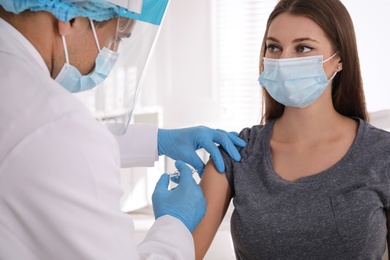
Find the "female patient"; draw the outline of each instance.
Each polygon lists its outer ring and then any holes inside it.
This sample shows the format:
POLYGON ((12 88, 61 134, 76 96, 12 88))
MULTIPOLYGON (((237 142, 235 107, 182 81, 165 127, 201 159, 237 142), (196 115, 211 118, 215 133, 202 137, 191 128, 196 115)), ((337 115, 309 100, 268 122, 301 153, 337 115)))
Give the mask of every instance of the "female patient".
POLYGON ((196 248, 197 259, 203 259, 232 199, 234 206, 231 222, 231 232, 237 259, 380 259, 385 252, 386 242, 386 212, 390 206, 390 134, 368 124, 356 43, 352 21, 346 9, 339 0, 281 0, 270 15, 261 49, 259 82, 264 89, 264 110, 262 124, 241 130, 240 137, 247 141, 247 146, 241 149, 242 162, 234 162, 225 153, 226 175, 218 174, 211 160, 207 165, 200 184, 207 199, 207 214, 193 234, 196 248))

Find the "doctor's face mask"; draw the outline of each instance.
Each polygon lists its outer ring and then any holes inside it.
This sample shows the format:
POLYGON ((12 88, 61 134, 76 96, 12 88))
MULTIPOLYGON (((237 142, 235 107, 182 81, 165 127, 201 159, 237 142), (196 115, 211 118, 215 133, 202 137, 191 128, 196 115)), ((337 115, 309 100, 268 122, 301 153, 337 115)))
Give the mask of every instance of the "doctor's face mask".
POLYGON ((264 58, 264 70, 261 74, 258 81, 276 101, 286 106, 302 108, 306 107, 320 97, 337 72, 328 80, 323 68, 323 64, 333 58, 337 53, 337 52, 323 62, 323 55, 294 58, 278 59, 268 58, 264 58))
POLYGON ((86 75, 82 75, 77 68, 73 66, 69 63, 69 59, 65 37, 62 36, 66 62, 58 75, 55 79, 56 81, 69 91, 73 93, 79 92, 91 89, 95 87, 99 84, 103 82, 108 76, 113 68, 120 54, 105 47, 101 50, 94 25, 92 20, 90 20, 92 30, 99 53, 96 59, 95 64, 95 68, 90 74, 86 75))

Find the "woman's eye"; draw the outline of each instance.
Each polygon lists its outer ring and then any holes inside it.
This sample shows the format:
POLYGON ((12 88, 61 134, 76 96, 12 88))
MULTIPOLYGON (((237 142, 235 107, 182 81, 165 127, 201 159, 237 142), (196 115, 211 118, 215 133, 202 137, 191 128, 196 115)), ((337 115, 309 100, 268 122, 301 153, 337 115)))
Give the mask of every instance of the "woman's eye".
POLYGON ((278 46, 272 45, 267 45, 266 47, 267 51, 268 51, 272 53, 279 51, 280 51, 280 48, 276 47, 278 46))
POLYGON ((298 46, 297 49, 297 51, 303 53, 310 52, 313 48, 306 46, 298 46))

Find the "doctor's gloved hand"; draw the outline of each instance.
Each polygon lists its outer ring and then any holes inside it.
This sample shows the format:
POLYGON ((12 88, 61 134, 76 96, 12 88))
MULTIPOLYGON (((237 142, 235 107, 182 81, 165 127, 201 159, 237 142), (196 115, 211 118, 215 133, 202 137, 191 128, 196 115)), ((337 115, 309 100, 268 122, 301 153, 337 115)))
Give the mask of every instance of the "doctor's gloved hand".
POLYGON ((154 213, 156 219, 164 215, 170 215, 182 221, 190 231, 192 233, 203 218, 206 211, 206 200, 200 187, 192 177, 192 171, 183 161, 176 161, 175 165, 180 173, 180 179, 177 187, 171 190, 168 190, 169 180, 169 174, 163 174, 157 183, 152 196, 152 201, 154 213))
POLYGON ((200 177, 203 175, 204 163, 196 153, 196 150, 203 148, 210 154, 218 171, 223 173, 225 170, 225 166, 220 152, 215 143, 220 144, 235 161, 240 161, 241 157, 235 146, 243 147, 247 144, 237 136, 239 134, 232 132, 231 133, 218 129, 213 129, 203 126, 197 126, 199 127, 194 127, 170 130, 158 129, 158 155, 165 155, 175 160, 180 160, 190 165, 196 169, 200 177))

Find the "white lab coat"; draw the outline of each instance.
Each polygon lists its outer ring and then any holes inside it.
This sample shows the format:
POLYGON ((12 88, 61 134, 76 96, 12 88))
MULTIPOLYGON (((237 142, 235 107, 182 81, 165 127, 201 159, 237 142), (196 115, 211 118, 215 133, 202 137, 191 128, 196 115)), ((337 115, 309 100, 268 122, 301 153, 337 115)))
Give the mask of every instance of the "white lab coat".
MULTIPOLYGON (((124 259, 194 259, 193 241, 191 234, 181 221, 171 216, 164 216, 156 220, 143 242, 137 246, 133 239, 134 226, 131 216, 120 211, 119 203, 122 192, 119 182, 120 158, 118 144, 110 132, 98 123, 80 101, 51 79, 49 72, 42 58, 30 42, 6 22, 0 19, 0 211, 0 260, 15 259, 64 259, 68 260, 93 259, 119 260, 124 259)), ((156 129, 149 126, 134 126, 129 129, 129 135, 122 137, 121 149, 123 152, 124 166, 137 165, 152 165, 156 155, 156 129), (149 146, 144 144, 151 139, 149 146)))

